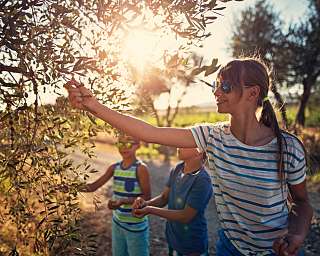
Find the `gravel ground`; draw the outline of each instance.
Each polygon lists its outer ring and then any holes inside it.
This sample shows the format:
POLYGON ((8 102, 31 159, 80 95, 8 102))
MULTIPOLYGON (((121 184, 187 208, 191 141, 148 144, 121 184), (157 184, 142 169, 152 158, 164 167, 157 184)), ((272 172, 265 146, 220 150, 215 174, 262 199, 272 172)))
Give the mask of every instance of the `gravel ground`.
POLYGON ((307 238, 305 241, 304 249, 305 247, 306 256, 319 256, 320 254, 320 184, 312 184, 308 187, 309 197, 309 198, 314 210, 314 216, 311 228, 307 238))

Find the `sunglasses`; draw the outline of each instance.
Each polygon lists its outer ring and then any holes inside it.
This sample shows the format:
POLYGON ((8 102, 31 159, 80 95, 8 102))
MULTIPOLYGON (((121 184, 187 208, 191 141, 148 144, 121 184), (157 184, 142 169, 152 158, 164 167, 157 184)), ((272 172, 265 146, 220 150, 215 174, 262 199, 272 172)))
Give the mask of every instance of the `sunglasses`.
POLYGON ((219 87, 223 93, 227 94, 231 92, 233 87, 230 82, 226 81, 228 80, 223 80, 222 82, 218 81, 213 81, 212 85, 209 86, 212 87, 212 92, 215 92, 219 87))
MULTIPOLYGON (((212 92, 214 93, 219 87, 223 93, 226 94, 230 93, 233 89, 234 87, 229 81, 225 80, 221 81, 223 82, 217 81, 213 81, 213 84, 205 83, 212 88, 212 92)), ((244 88, 249 88, 253 86, 251 86, 241 86, 244 88)))
POLYGON ((116 142, 115 145, 117 148, 122 149, 122 148, 131 149, 133 146, 139 144, 136 142, 116 142))

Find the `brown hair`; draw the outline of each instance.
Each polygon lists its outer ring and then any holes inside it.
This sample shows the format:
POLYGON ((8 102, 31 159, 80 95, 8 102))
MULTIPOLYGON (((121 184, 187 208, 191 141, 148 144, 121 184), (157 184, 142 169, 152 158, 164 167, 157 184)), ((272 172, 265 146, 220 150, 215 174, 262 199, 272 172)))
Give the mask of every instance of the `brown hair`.
MULTIPOLYGON (((257 102, 258 106, 262 107, 262 110, 259 121, 268 127, 272 129, 277 139, 278 151, 278 165, 279 176, 281 183, 281 189, 284 178, 284 144, 286 147, 286 142, 278 123, 276 115, 270 100, 264 100, 268 95, 269 88, 271 88, 271 77, 269 69, 265 63, 258 58, 254 57, 251 58, 247 58, 237 59, 230 62, 220 69, 217 77, 218 79, 227 80, 234 86, 241 85, 250 86, 254 86, 256 85, 260 87, 260 94, 257 102)), ((239 86, 234 89, 240 89, 242 94, 242 87, 239 86)))

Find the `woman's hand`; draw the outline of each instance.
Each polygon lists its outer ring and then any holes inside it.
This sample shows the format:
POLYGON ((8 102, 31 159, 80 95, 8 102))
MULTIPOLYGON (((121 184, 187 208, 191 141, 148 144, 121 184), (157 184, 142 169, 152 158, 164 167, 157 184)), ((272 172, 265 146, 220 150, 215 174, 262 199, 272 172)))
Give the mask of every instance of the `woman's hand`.
POLYGON ((132 208, 135 209, 140 209, 146 206, 147 206, 147 202, 141 197, 137 197, 132 205, 132 208))
POLYGON ((278 256, 297 256, 299 251, 299 250, 303 244, 304 240, 304 237, 301 235, 291 234, 287 234, 287 235, 276 240, 273 244, 273 248, 275 252, 278 256))
POLYGON ((82 110, 86 110, 90 111, 93 104, 97 103, 96 99, 91 92, 91 91, 86 88, 80 83, 73 79, 65 83, 64 87, 68 92, 68 98, 70 102, 70 104, 74 107, 82 110))

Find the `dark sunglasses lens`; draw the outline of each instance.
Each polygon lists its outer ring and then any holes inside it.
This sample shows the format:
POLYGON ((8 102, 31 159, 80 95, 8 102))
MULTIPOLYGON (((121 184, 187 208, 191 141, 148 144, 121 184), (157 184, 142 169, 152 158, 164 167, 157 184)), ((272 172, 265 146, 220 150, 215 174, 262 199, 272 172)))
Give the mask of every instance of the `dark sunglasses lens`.
POLYGON ((228 81, 223 81, 221 85, 221 88, 223 92, 227 94, 231 92, 231 87, 230 83, 226 82, 228 81))
POLYGON ((213 81, 213 83, 211 87, 212 87, 212 92, 216 92, 214 91, 218 88, 221 88, 222 92, 226 94, 230 93, 232 89, 232 87, 230 83, 226 81, 218 82, 220 81, 216 82, 218 81, 213 81))
POLYGON ((137 144, 136 143, 126 142, 117 142, 115 145, 119 148, 124 148, 131 149, 133 145, 137 144))

